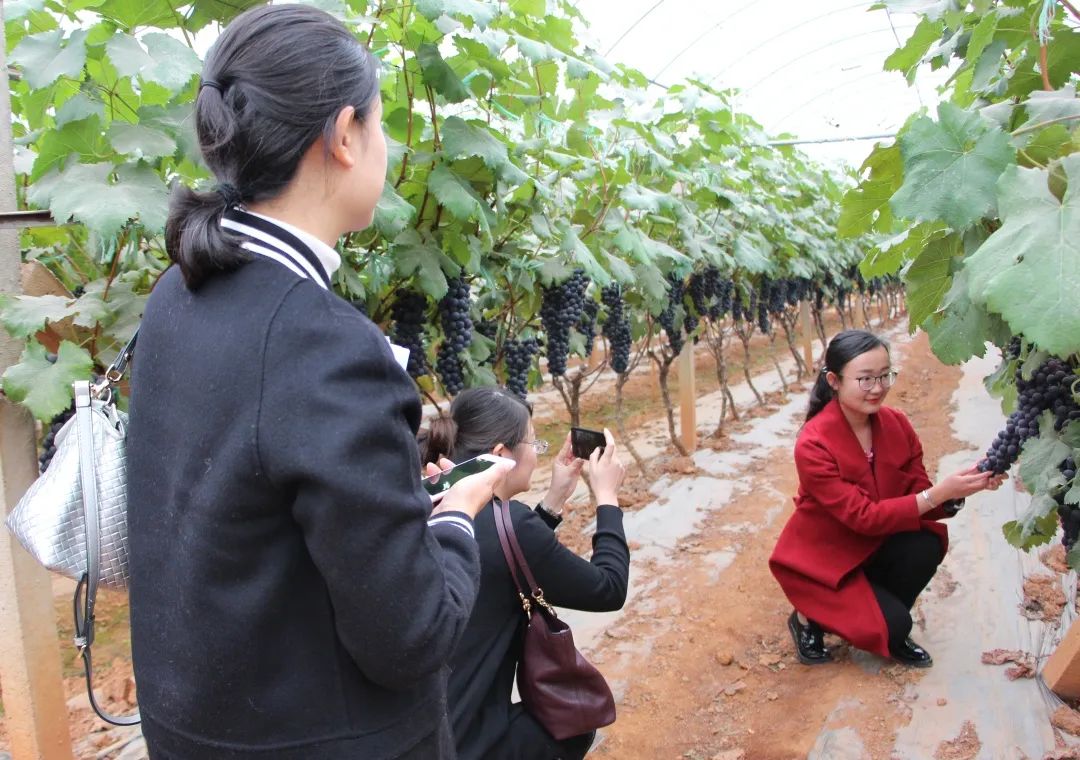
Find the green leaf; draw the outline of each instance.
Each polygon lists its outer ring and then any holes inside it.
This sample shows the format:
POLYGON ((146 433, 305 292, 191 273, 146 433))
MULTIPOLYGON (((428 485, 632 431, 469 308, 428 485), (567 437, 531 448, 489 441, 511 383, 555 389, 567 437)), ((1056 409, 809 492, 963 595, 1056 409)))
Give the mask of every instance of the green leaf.
POLYGON ((588 247, 579 237, 576 230, 569 224, 561 221, 557 226, 561 235, 560 250, 571 257, 574 263, 585 270, 586 274, 599 285, 604 286, 610 283, 610 277, 600 265, 588 247))
POLYGON ((904 183, 892 199, 892 209, 898 216, 923 221, 942 220, 960 232, 995 210, 994 186, 1001 173, 1015 161, 1015 152, 1006 134, 992 125, 976 113, 964 111, 946 101, 939 106, 937 123, 926 117, 917 118, 899 139, 904 163, 904 183))
POLYGON ((1080 117, 1080 100, 1077 96, 1075 86, 1070 84, 1058 90, 1052 91, 1046 91, 1040 90, 1032 92, 1028 100, 1023 103, 1028 119, 1020 128, 1030 128, 1036 125, 1055 119, 1070 117, 1080 117))
POLYGON ((1059 474, 1058 465, 1072 454, 1072 449, 1061 440, 1053 431, 1053 421, 1051 413, 1046 411, 1045 415, 1051 415, 1048 424, 1046 419, 1041 420, 1041 436, 1029 439, 1023 446, 1019 464, 1019 476, 1030 492, 1041 492, 1047 490, 1049 480, 1059 474))
POLYGON ((1074 570, 1080 570, 1080 544, 1075 544, 1069 551, 1067 555, 1067 562, 1070 568, 1074 570))
POLYGON ((422 44, 417 51, 416 57, 421 66, 424 82, 428 84, 450 102, 455 103, 461 102, 470 98, 470 93, 461 79, 444 59, 436 46, 432 44, 422 44))
MULTIPOLYGON (((106 18, 113 20, 126 29, 143 26, 165 28, 176 27, 180 17, 170 0, 107 0, 97 8, 97 12, 106 18)), ((194 7, 199 8, 208 4, 205 0, 199 0, 194 7)))
POLYGON ((907 289, 909 320, 913 330, 937 310, 943 298, 950 288, 952 280, 951 274, 953 259, 961 254, 960 240, 956 235, 950 236, 931 242, 912 263, 905 273, 904 278, 907 289))
POLYGON ((440 165, 431 171, 428 180, 428 186, 437 201, 459 219, 474 219, 479 222, 484 232, 490 236, 490 210, 469 183, 446 166, 440 165))
POLYGON ((2 377, 3 389, 8 398, 25 406, 39 420, 48 421, 69 407, 72 397, 71 385, 73 381, 88 379, 93 369, 93 362, 88 352, 72 343, 65 341, 60 344, 56 361, 51 364, 47 359, 44 347, 37 343, 29 343, 20 357, 19 363, 7 368, 2 377))
POLYGON ((42 296, 4 295, 0 297, 0 321, 9 334, 18 338, 27 339, 46 327, 47 323, 60 321, 71 315, 70 299, 49 295, 42 296))
POLYGON ((422 290, 436 300, 440 299, 448 292, 448 284, 441 266, 442 253, 437 247, 424 243, 414 231, 410 231, 397 240, 391 251, 398 274, 404 277, 415 276, 422 290))
POLYGON ((967 261, 964 269, 970 273, 970 295, 972 300, 1001 315, 1016 334, 1022 334, 1043 348, 1063 357, 1080 350, 1080 229, 1080 154, 1065 157, 1060 163, 1069 183, 1063 199, 1059 201, 1049 187, 1050 174, 1045 170, 1011 167, 998 182, 999 203, 1003 223, 967 261))
POLYGON ((976 356, 982 357, 985 353, 985 345, 994 328, 991 318, 980 306, 972 303, 968 297, 967 271, 962 269, 954 275, 952 287, 946 297, 944 309, 925 320, 922 325, 930 337, 931 348, 937 357, 946 364, 960 364, 976 356))
POLYGON ((444 121, 441 132, 443 152, 451 159, 460 159, 474 156, 478 157, 504 180, 514 185, 519 185, 528 179, 527 175, 510 161, 506 145, 492 134, 487 128, 474 123, 469 123, 456 116, 451 116, 444 121))
POLYGON ((130 124, 122 122, 114 122, 110 128, 108 136, 113 148, 120 154, 129 156, 135 159, 154 159, 172 155, 176 152, 177 144, 171 137, 155 129, 139 124, 130 124))
POLYGON ((495 4, 483 2, 476 0, 418 0, 416 7, 421 14, 430 20, 434 20, 443 14, 469 17, 481 28, 488 26, 498 14, 499 10, 495 4))
POLYGON ((171 93, 179 90, 201 71, 202 64, 197 54, 181 41, 167 34, 157 32, 145 34, 140 41, 130 35, 118 32, 105 45, 110 59, 120 75, 127 77, 139 77, 144 81, 160 85, 171 93))
POLYGON ((158 174, 147 166, 124 166, 119 168, 115 182, 112 175, 116 167, 109 164, 76 164, 61 172, 52 188, 48 203, 55 219, 62 223, 74 218, 105 238, 113 235, 132 219, 138 218, 144 227, 154 232, 163 230, 167 212, 167 189, 158 174))
POLYGON ((416 213, 415 207, 400 196, 394 189, 392 184, 386 182, 381 196, 376 206, 373 224, 385 238, 391 239, 396 238, 408 225, 416 213))
POLYGON ((44 0, 7 0, 4 2, 3 13, 5 23, 20 19, 33 11, 40 11, 44 5, 44 0))
POLYGON ((89 117, 95 116, 103 120, 105 113, 104 105, 99 101, 91 98, 80 92, 64 102, 56 112, 55 121, 55 129, 61 129, 71 122, 80 121, 89 117))
POLYGON ((901 184, 903 173, 901 153, 899 146, 895 144, 887 147, 878 146, 864 164, 863 169, 870 168, 870 176, 858 186, 845 194, 837 231, 843 237, 856 237, 872 230, 888 231, 892 229, 893 217, 888 202, 901 184))
POLYGON ((903 46, 899 48, 885 60, 884 67, 885 71, 897 71, 903 73, 909 84, 913 83, 918 66, 924 58, 931 45, 940 39, 944 31, 944 23, 939 20, 935 21, 924 17, 903 46))
POLYGON ((80 79, 86 59, 86 30, 75 30, 66 41, 62 31, 55 30, 26 36, 10 53, 10 62, 21 67, 23 78, 32 89, 40 89, 51 84, 61 77, 80 79))
POLYGON ((67 160, 69 156, 74 155, 82 162, 98 162, 110 157, 112 153, 103 136, 101 118, 94 115, 77 121, 68 122, 60 129, 46 131, 37 144, 38 156, 34 163, 30 177, 31 181, 35 182, 49 172, 57 168, 67 160))

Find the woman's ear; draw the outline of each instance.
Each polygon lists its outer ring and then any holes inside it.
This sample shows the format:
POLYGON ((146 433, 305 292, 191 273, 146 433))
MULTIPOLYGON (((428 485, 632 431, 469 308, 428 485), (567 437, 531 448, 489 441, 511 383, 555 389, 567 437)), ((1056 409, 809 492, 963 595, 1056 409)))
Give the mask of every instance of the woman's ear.
POLYGON ((356 114, 354 106, 345 106, 336 118, 329 153, 332 159, 337 161, 346 169, 352 169, 357 159, 350 148, 355 137, 349 129, 355 119, 356 114))
POLYGON ((826 380, 830 387, 834 392, 838 390, 839 382, 839 376, 830 371, 826 373, 826 380))
POLYGON ((499 442, 493 449, 491 453, 497 456, 505 457, 509 458, 513 458, 513 454, 511 450, 503 444, 499 442))

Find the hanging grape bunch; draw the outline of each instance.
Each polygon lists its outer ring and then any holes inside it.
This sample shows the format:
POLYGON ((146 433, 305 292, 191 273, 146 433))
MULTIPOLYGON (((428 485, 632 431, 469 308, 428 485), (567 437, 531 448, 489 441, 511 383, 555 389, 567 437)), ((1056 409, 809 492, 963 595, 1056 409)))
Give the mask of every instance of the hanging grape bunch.
POLYGON ((743 321, 744 315, 744 305, 740 293, 735 292, 733 287, 732 299, 731 304, 730 311, 734 322, 739 322, 743 321))
POLYGON ((539 345, 535 338, 529 338, 521 340, 508 339, 503 347, 504 361, 506 369, 506 387, 524 400, 527 395, 529 375, 532 367, 534 358, 539 351, 539 345))
POLYGON ((716 300, 714 308, 710 312, 710 318, 716 320, 721 319, 727 314, 733 312, 734 306, 734 282, 728 278, 719 283, 718 287, 716 300))
POLYGON ((448 291, 440 301, 438 306, 440 321, 444 337, 437 354, 436 367, 440 380, 447 393, 452 396, 460 392, 465 386, 464 369, 460 354, 468 349, 472 341, 473 325, 470 316, 470 288, 462 276, 448 281, 448 291))
POLYGON ((798 306, 807 291, 809 284, 807 280, 800 278, 792 278, 787 281, 786 302, 788 306, 798 306))
POLYGON ((1066 495, 1076 477, 1076 465, 1075 460, 1071 457, 1066 459, 1058 467, 1065 480, 1065 483, 1054 495, 1063 532, 1062 543, 1067 551, 1071 550, 1080 535, 1080 505, 1066 503, 1066 495))
MULTIPOLYGON (((1024 379, 1018 367, 1016 375, 1016 386, 1018 391, 1017 408, 1007 419, 1005 428, 999 432, 978 467, 980 472, 1005 473, 1017 459, 1025 441, 1039 435, 1039 417, 1045 411, 1052 411, 1054 415, 1054 429, 1060 432, 1068 422, 1080 419, 1080 408, 1071 390, 1078 379, 1066 363, 1053 356, 1037 369, 1029 381, 1024 379)), ((1007 353, 1014 349, 1011 345, 1007 353)))
POLYGON ((394 343, 403 347, 410 351, 407 367, 408 374, 414 378, 428 374, 425 352, 424 336, 426 320, 427 299, 423 294, 411 289, 405 289, 399 293, 391 309, 391 315, 393 320, 392 339, 394 343))
POLYGON ((684 343, 684 337, 675 320, 677 307, 682 304, 685 288, 682 279, 670 274, 668 278, 669 288, 669 299, 665 308, 657 318, 666 335, 672 352, 676 355, 681 353, 684 343))
POLYGON ((579 323, 584 307, 586 290, 588 286, 588 281, 582 270, 576 270, 567 280, 560 284, 543 290, 541 309, 541 320, 545 331, 548 368, 553 376, 565 376, 567 359, 569 352, 569 341, 570 329, 579 323))
POLYGON ((618 374, 624 374, 628 371, 632 339, 628 318, 625 313, 625 307, 621 287, 616 283, 603 288, 601 292, 601 298, 607 313, 602 330, 610 345, 611 355, 611 367, 618 374))
POLYGON ((55 416, 51 421, 41 444, 41 454, 39 458, 39 472, 44 473, 56 452, 56 445, 55 441, 56 437, 67 421, 73 417, 75 412, 74 405, 55 416))
POLYGON ((590 355, 593 349, 596 332, 596 322, 599 311, 599 304, 591 298, 585 299, 581 316, 576 326, 577 331, 581 334, 584 339, 585 347, 585 354, 590 355))

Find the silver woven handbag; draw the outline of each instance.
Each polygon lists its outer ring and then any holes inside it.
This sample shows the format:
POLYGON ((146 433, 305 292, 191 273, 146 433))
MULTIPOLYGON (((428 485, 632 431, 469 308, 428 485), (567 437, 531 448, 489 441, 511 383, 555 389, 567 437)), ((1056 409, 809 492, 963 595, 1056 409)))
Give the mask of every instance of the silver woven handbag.
POLYGON ((75 644, 83 657, 91 705, 101 718, 116 725, 132 725, 139 722, 139 715, 116 717, 101 710, 93 695, 91 650, 94 634, 94 608, 98 584, 126 590, 128 578, 127 528, 126 415, 116 407, 113 389, 122 379, 134 350, 137 331, 106 373, 101 383, 73 382, 76 413, 56 435, 56 451, 46 471, 28 489, 8 517, 7 524, 23 547, 47 568, 78 580, 75 596, 75 644))

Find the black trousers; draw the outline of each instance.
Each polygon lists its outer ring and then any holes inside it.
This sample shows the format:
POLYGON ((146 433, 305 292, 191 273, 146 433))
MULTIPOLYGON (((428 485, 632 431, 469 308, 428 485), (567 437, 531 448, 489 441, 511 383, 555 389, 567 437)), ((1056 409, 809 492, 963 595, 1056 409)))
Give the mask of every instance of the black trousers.
POLYGON ((928 531, 893 533, 862 567, 870 583, 887 624, 890 648, 903 643, 909 635, 912 627, 911 610, 918 596, 929 583, 944 557, 943 547, 939 537, 928 531))
POLYGON ((485 756, 484 760, 582 760, 594 741, 595 731, 561 741, 556 740, 518 703, 511 707, 509 729, 491 751, 485 756))

